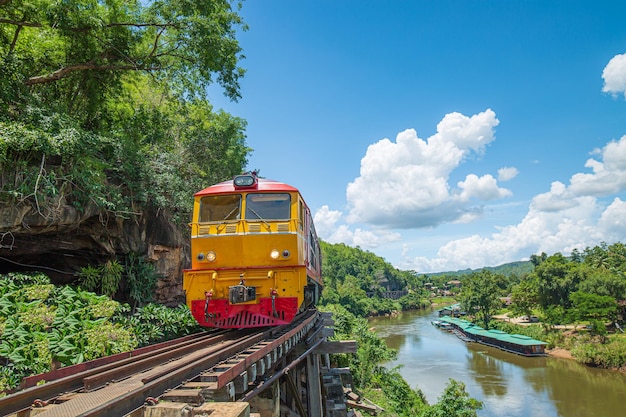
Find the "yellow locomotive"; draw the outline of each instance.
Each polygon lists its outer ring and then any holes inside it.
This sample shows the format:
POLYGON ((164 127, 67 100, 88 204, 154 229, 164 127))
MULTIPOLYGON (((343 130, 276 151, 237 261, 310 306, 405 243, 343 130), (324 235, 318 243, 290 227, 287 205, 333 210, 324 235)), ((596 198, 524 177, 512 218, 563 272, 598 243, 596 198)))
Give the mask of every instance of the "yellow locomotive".
POLYGON ((310 210, 297 189, 281 182, 260 178, 253 172, 212 186, 194 194, 193 219, 191 223, 191 269, 183 271, 183 284, 187 303, 194 317, 202 327, 237 328, 273 326, 290 323, 298 313, 318 301, 322 287, 320 249, 310 210))

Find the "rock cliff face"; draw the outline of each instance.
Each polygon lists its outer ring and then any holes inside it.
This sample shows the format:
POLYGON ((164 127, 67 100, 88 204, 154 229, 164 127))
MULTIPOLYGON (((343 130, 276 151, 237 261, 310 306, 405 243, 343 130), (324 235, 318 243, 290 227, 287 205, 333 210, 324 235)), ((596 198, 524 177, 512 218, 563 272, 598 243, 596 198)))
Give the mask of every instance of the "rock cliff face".
POLYGON ((0 205, 0 273, 15 271, 40 271, 49 275, 54 283, 65 284, 74 282, 81 267, 99 265, 110 259, 118 259, 122 264, 125 255, 131 252, 146 256, 154 265, 160 278, 156 290, 155 301, 166 305, 176 305, 184 302, 182 287, 182 269, 190 265, 188 239, 168 219, 167 215, 161 211, 157 212, 136 213, 125 217, 111 217, 94 207, 88 207, 81 213, 61 199, 54 205, 46 205, 55 209, 43 211, 35 204, 14 206, 0 205))

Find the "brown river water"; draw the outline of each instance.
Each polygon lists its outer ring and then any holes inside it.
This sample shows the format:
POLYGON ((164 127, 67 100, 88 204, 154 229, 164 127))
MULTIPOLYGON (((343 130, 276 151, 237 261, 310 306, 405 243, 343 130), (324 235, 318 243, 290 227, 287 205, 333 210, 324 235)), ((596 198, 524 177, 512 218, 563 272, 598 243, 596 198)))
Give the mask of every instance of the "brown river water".
POLYGON ((384 365, 388 368, 400 365, 400 373, 413 388, 419 388, 425 395, 429 403, 437 402, 450 378, 465 383, 467 391, 471 396, 483 402, 483 409, 477 412, 480 417, 626 417, 626 375, 618 372, 587 367, 572 360, 549 357, 524 357, 475 343, 465 343, 452 334, 441 330, 430 323, 438 317, 435 309, 426 311, 406 312, 395 318, 383 317, 370 319, 370 324, 389 347, 398 350, 398 359, 384 365))

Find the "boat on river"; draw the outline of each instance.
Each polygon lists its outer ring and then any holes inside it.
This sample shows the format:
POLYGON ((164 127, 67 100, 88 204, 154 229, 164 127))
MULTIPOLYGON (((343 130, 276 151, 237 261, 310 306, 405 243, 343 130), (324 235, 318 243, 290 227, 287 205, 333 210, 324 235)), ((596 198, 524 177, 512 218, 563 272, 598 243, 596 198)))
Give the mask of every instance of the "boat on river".
POLYGON ((465 341, 471 341, 498 348, 499 349, 525 356, 546 356, 545 350, 546 342, 540 341, 524 335, 514 334, 510 334, 500 330, 487 330, 466 320, 454 317, 447 316, 440 318, 439 322, 449 324, 452 328, 454 333, 460 338, 465 341))
POLYGON ((444 321, 438 320, 434 320, 430 323, 432 324, 436 327, 437 327, 443 330, 449 331, 453 329, 453 327, 451 324, 444 321))

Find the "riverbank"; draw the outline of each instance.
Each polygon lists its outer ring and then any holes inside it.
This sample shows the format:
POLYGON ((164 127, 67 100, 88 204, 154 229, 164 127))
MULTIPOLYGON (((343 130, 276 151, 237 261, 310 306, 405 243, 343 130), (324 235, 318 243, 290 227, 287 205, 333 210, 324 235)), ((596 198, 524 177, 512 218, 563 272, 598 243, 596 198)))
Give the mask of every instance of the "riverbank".
POLYGON ((566 359, 575 360, 575 359, 570 351, 566 349, 560 347, 556 347, 552 349, 546 349, 544 352, 550 356, 561 359, 566 359))

